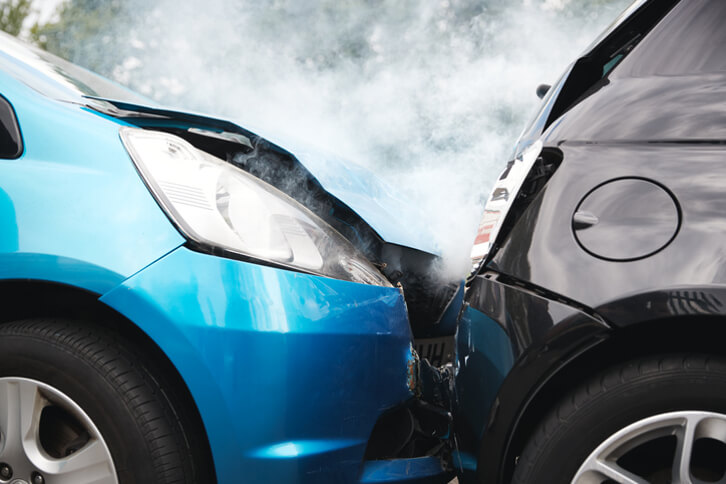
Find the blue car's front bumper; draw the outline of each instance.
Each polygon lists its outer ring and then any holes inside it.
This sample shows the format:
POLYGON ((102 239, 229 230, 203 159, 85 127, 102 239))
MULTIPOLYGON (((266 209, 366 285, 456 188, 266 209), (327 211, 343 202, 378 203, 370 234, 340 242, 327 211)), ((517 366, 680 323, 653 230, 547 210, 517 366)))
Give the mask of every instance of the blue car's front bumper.
POLYGON ((364 285, 282 270, 198 253, 182 246, 104 295, 101 300, 134 322, 157 342, 180 372, 195 399, 206 428, 220 482, 440 482, 447 477, 436 458, 365 462, 363 458, 369 436, 380 414, 413 398, 410 388, 411 336, 404 300, 399 289, 364 285))

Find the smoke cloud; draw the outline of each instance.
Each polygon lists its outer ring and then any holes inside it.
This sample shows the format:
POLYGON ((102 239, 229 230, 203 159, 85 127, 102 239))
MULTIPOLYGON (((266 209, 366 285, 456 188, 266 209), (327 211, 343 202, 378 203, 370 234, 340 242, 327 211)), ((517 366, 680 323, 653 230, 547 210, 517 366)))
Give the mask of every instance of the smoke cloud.
POLYGON ((92 48, 103 73, 163 103, 227 117, 239 122, 294 134, 375 172, 421 208, 425 223, 434 228, 449 278, 462 277, 469 268, 468 255, 485 199, 527 119, 537 108, 536 85, 555 82, 563 70, 627 4, 627 0, 275 0, 265 2, 212 0, 187 2, 131 0, 122 3, 122 12, 111 29, 75 52, 75 61, 82 64, 92 48))

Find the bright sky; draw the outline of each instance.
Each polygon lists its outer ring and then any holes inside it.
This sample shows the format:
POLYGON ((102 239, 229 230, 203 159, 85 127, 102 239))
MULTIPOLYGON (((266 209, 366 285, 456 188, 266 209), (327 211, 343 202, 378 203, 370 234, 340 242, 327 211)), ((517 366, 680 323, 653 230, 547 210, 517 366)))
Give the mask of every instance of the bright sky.
POLYGON ((33 3, 34 8, 38 11, 39 19, 44 22, 48 20, 52 15, 55 11, 56 7, 64 0, 34 0, 33 3))
POLYGON ((26 19, 23 25, 24 31, 21 35, 21 38, 27 36, 29 30, 36 21, 40 21, 42 23, 46 22, 51 19, 57 8, 64 0, 33 0, 32 3, 33 11, 26 19))

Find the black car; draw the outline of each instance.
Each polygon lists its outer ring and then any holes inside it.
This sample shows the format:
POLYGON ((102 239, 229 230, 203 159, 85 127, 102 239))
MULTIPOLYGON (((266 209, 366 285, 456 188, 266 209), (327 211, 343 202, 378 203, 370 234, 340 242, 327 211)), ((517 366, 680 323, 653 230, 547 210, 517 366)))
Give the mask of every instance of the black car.
POLYGON ((489 199, 472 256, 474 266, 458 331, 458 372, 456 378, 455 421, 458 449, 453 462, 464 471, 461 482, 502 483, 672 483, 726 482, 726 0, 652 0, 636 2, 552 87, 537 90, 544 98, 540 113, 525 132, 489 199))

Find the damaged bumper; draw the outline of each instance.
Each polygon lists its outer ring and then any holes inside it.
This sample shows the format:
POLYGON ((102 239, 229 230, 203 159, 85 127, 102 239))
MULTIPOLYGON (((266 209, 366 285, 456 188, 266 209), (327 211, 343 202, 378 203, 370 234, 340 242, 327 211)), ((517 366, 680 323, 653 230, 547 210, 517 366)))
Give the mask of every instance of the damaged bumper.
MULTIPOLYGON (((245 482, 445 482, 451 477, 442 458, 443 446, 422 444, 414 438, 397 438, 402 447, 393 453, 373 444, 377 422, 385 421, 385 416, 404 409, 412 415, 411 437, 424 427, 431 414, 435 428, 448 418, 446 412, 421 407, 416 396, 423 391, 422 372, 411 345, 412 337, 403 296, 397 288, 364 285, 282 270, 198 253, 182 247, 165 256, 101 298, 150 335, 178 368, 197 405, 209 439, 219 482, 238 482, 243 475, 245 482)), ((449 429, 433 428, 433 440, 445 440, 449 429)))

